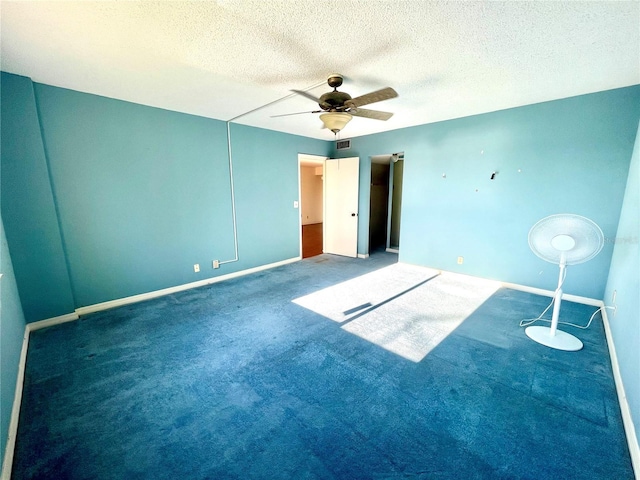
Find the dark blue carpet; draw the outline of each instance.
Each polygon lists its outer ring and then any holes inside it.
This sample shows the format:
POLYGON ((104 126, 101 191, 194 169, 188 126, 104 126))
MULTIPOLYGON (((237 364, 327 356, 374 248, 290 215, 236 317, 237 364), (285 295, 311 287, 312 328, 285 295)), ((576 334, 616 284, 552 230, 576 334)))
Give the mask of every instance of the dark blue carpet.
MULTIPOLYGON (((13 472, 14 479, 520 479, 633 479, 633 473, 622 425, 601 319, 598 315, 589 330, 563 329, 580 337, 586 345, 582 352, 558 352, 530 341, 518 325, 520 319, 536 317, 550 299, 507 289, 498 290, 416 363, 345 330, 346 326, 301 306, 291 300, 395 263, 395 254, 377 254, 364 261, 324 255, 253 275, 83 317, 78 321, 32 332, 13 472)), ((594 308, 563 301, 561 319, 586 324, 594 308)), ((352 311, 359 321, 377 312, 359 302, 352 311)), ((383 304, 387 312, 393 311, 395 299, 383 304)), ((434 288, 429 281, 419 288, 434 288)))

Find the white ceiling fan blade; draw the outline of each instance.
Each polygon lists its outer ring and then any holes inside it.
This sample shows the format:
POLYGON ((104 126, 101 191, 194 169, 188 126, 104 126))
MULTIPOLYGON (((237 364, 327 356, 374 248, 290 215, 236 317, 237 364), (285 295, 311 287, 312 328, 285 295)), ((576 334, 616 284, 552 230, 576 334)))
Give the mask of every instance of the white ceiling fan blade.
POLYGON ((366 109, 358 108, 353 108, 349 110, 348 109, 348 113, 354 116, 364 117, 372 119, 385 121, 389 119, 393 116, 393 113, 375 110, 366 109))
POLYGON ((382 89, 354 98, 345 102, 345 105, 351 107, 357 107, 389 99, 398 97, 398 93, 391 87, 387 87, 382 89))

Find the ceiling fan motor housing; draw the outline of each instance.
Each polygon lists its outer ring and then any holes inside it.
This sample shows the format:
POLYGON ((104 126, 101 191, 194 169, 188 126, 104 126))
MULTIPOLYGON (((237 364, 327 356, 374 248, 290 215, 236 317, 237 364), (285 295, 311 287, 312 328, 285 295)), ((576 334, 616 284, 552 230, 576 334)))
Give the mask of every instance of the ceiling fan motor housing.
POLYGON ((352 98, 348 93, 336 91, 332 91, 324 94, 319 98, 319 106, 324 110, 330 110, 343 109, 345 102, 352 98))

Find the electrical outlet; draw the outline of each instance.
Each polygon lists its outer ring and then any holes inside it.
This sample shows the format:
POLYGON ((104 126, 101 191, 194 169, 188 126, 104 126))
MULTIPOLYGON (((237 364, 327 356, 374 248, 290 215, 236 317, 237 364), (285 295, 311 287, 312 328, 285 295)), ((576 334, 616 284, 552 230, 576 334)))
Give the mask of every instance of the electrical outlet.
POLYGON ((457 259, 457 264, 461 265, 462 263, 463 265, 464 260, 465 259, 461 256, 458 256, 457 259))
POLYGON ((218 269, 220 267, 220 263, 219 260, 213 260, 212 265, 214 269, 218 269))
POLYGON ((294 201, 293 204, 293 208, 297 209, 298 207, 299 209, 299 203, 298 201, 294 201))
POLYGON ((199 264, 194 264, 194 272, 200 272, 200 268, 199 264))

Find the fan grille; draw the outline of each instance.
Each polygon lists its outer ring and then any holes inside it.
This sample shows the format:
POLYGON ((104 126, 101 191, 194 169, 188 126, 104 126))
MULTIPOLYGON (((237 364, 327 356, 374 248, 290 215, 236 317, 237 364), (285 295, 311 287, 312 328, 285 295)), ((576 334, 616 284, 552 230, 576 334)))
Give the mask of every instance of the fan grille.
POLYGON ((596 223, 585 217, 573 214, 557 214, 543 218, 532 227, 529 233, 529 245, 532 251, 539 257, 548 262, 558 264, 562 262, 563 258, 566 265, 572 265, 585 262, 596 256, 604 246, 604 236, 602 231, 596 223))

